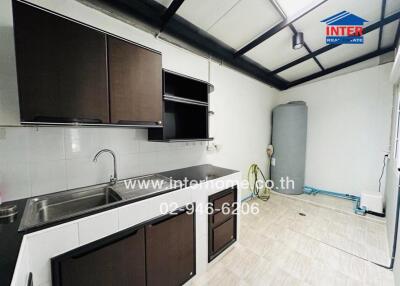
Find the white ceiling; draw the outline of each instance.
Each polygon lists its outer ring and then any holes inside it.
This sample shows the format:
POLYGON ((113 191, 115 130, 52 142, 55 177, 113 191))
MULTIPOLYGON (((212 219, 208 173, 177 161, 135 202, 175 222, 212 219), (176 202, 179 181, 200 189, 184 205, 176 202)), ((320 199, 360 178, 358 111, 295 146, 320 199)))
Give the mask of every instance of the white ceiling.
POLYGON ((266 28, 271 27, 282 19, 279 14, 267 0, 241 0, 211 27, 207 32, 226 43, 237 50, 249 42, 260 34, 265 32, 266 28))
POLYGON ((279 4, 279 5, 285 13, 287 16, 291 16, 295 14, 300 11, 304 10, 315 2, 315 0, 281 0, 276 2, 280 3, 279 4))
POLYGON ((300 49, 296 50, 292 49, 292 39, 293 33, 289 28, 285 28, 285 29, 278 33, 273 36, 248 52, 245 55, 271 70, 273 70, 279 67, 284 63, 290 62, 308 54, 304 47, 300 49))
POLYGON ((388 47, 393 44, 394 40, 395 40, 395 36, 397 28, 399 25, 399 21, 395 21, 383 27, 382 40, 381 45, 383 48, 388 47))
POLYGON ((298 79, 312 74, 321 71, 319 67, 313 59, 310 59, 300 64, 294 66, 278 74, 280 76, 285 79, 289 81, 297 80, 298 79))
POLYGON ((186 19, 190 19, 190 22, 206 31, 208 31, 214 24, 234 7, 241 0, 200 0, 185 0, 182 5, 176 13, 186 19))
MULTIPOLYGON (((282 17, 269 0, 185 0, 178 10, 177 14, 231 47, 238 50, 275 25, 282 21, 282 17)), ((329 0, 292 24, 299 31, 304 33, 304 39, 312 51, 325 47, 325 24, 319 21, 344 10, 348 11, 368 20, 367 26, 380 20, 382 0, 329 0)), ((293 32, 287 27, 249 51, 245 55, 271 71, 308 54, 306 49, 293 50, 291 40, 293 32)), ((364 35, 364 45, 343 45, 322 54, 317 57, 324 68, 328 68, 376 50, 378 47, 379 29, 364 35)), ((278 74, 289 82, 322 70, 314 60, 310 59, 278 74)), ((308 8, 320 0, 276 0, 284 13, 289 16, 308 8)), ((387 25, 383 28, 381 48, 389 47, 393 44, 399 20, 387 25)), ((388 16, 400 10, 400 0, 386 0, 386 6, 385 15, 388 16)), ((173 0, 155 0, 167 8, 173 0)), ((377 62, 369 60, 369 64, 377 62)))
POLYGON ((338 47, 320 55, 317 57, 321 63, 325 68, 328 68, 344 62, 358 57, 373 51, 377 49, 377 45, 379 34, 379 29, 369 33, 364 36, 364 40, 365 44, 355 45, 342 45, 338 47))

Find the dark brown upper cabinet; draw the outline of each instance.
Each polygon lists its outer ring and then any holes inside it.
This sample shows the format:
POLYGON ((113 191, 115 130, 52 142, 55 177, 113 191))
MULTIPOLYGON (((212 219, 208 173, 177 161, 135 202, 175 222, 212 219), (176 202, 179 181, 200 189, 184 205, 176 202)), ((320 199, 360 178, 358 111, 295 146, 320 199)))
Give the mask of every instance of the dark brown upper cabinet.
POLYGON ((109 122, 109 114, 107 76, 107 58, 106 35, 100 32, 53 14, 14 0, 14 24, 20 107, 21 122, 47 122, 68 123, 75 122, 100 124, 109 122))
POLYGON ((161 54, 133 44, 123 40, 108 35, 109 69, 111 119, 111 123, 118 124, 129 124, 162 125, 162 69, 161 54))
POLYGON ((67 123, 132 125, 162 127, 162 65, 160 53, 75 21, 16 0, 13 2, 15 43, 21 119, 21 123, 67 123))
POLYGON ((185 211, 176 215, 171 215, 165 219, 146 226, 146 246, 147 286, 171 286, 182 285, 192 277, 195 273, 195 236, 194 213, 190 214, 185 211))

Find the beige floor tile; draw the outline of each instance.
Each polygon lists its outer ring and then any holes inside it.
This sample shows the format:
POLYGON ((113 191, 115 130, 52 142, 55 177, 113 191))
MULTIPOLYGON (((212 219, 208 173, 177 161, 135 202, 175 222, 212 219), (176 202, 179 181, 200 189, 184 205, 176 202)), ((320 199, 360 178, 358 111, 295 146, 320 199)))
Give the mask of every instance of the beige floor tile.
POLYGON ((255 200, 248 201, 248 205, 258 205, 260 212, 256 215, 252 214, 242 215, 241 222, 241 234, 240 241, 223 253, 221 258, 211 263, 206 272, 193 278, 188 285, 199 286, 223 286, 227 285, 240 286, 274 286, 291 285, 311 286, 350 285, 389 286, 394 285, 392 272, 365 260, 369 259, 386 264, 388 260, 388 248, 386 238, 386 228, 383 221, 376 221, 366 217, 362 217, 351 214, 352 204, 347 201, 342 202, 321 196, 312 197, 307 203, 305 196, 300 196, 301 200, 280 195, 272 194, 271 199, 266 202, 255 200), (299 216, 302 212, 307 216, 299 216))

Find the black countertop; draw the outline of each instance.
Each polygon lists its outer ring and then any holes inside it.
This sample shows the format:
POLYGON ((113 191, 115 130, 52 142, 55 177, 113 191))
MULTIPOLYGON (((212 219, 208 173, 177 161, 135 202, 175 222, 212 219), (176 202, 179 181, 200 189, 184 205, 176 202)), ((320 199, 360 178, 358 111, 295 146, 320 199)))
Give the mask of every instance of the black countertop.
MULTIPOLYGON (((12 222, 5 220, 0 220, 0 285, 3 286, 10 285, 12 280, 13 275, 23 237, 27 232, 18 232, 19 226, 25 206, 26 202, 28 198, 24 199, 4 203, 3 205, 17 205, 18 213, 12 222)), ((217 167, 207 164, 158 173, 174 180, 198 182, 220 178, 238 172, 238 171, 217 167)), ((35 229, 34 231, 50 227, 86 216, 92 215, 97 212, 101 212, 121 206, 121 204, 116 204, 114 205, 95 212, 90 212, 80 216, 63 220, 35 229)), ((128 201, 125 203, 133 203, 139 200, 135 200, 133 201, 128 201)), ((139 199, 142 200, 149 198, 147 197, 143 197, 139 199)), ((157 195, 165 194, 163 192, 157 195)))
POLYGON ((19 252, 23 237, 23 233, 18 232, 18 228, 22 217, 22 215, 27 199, 22 199, 20 200, 12 201, 3 203, 4 206, 9 205, 17 205, 18 213, 12 222, 6 219, 1 219, 0 222, 0 285, 3 286, 10 285, 17 260, 19 252))

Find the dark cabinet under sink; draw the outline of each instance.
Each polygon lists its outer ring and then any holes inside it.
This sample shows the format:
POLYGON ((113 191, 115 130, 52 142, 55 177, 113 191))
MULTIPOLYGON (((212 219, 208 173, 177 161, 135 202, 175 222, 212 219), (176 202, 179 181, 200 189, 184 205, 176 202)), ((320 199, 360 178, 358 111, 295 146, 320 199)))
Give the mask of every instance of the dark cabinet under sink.
POLYGON ((194 213, 190 214, 182 210, 179 214, 170 216, 163 220, 146 226, 146 253, 147 275, 147 286, 171 286, 182 285, 192 277, 195 273, 195 247, 194 224, 194 213))
POLYGON ((51 259, 53 286, 110 286, 131 285, 140 286, 144 285, 153 286, 175 286, 183 284, 195 275, 195 261, 196 257, 195 248, 195 213, 187 210, 195 210, 194 204, 189 207, 179 209, 170 214, 165 215, 93 242, 55 257, 51 259))
POLYGON ((143 227, 136 230, 131 231, 123 236, 117 236, 111 239, 92 244, 84 248, 77 249, 53 259, 53 286, 110 286, 129 285, 142 286, 146 285, 145 254, 145 232, 143 227))

